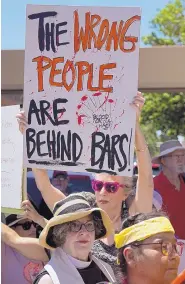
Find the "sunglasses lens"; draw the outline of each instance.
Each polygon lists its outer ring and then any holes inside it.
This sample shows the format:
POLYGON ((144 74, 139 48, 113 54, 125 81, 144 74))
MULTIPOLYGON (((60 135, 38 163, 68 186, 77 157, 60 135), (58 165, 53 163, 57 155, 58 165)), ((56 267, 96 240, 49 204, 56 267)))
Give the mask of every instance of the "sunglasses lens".
POLYGON ((29 230, 31 228, 32 222, 25 222, 22 226, 24 230, 29 230))
POLYGON ((101 190, 103 187, 103 182, 99 181, 94 181, 93 185, 93 189, 96 191, 101 191, 101 190))
POLYGON ((118 184, 112 183, 106 183, 106 188, 107 192, 112 193, 116 192, 118 188, 117 185, 118 184))

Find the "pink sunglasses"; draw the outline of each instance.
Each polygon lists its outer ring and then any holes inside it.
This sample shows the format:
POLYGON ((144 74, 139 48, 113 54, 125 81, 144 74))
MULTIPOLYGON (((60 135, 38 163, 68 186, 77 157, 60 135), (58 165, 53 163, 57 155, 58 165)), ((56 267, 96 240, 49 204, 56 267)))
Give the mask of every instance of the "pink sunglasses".
POLYGON ((119 187, 124 187, 124 185, 117 182, 105 182, 97 180, 93 180, 92 183, 92 187, 95 192, 100 192, 102 190, 103 186, 107 192, 110 193, 114 193, 118 191, 119 187))

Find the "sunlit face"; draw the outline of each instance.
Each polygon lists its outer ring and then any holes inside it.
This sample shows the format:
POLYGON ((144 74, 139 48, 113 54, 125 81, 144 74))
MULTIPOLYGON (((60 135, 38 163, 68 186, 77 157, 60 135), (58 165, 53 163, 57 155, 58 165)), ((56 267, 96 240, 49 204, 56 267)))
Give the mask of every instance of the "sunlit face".
MULTIPOLYGON (((161 233, 147 239, 143 243, 144 245, 142 245, 137 248, 132 248, 134 255, 134 260, 130 262, 130 266, 132 266, 135 272, 139 275, 144 279, 148 280, 147 284, 148 283, 165 284, 171 284, 173 280, 177 277, 178 269, 180 259, 174 247, 171 254, 167 256, 163 254, 167 250, 163 249, 163 253, 162 254, 162 249, 161 245, 156 243, 163 241, 163 244, 170 242, 170 243, 175 244, 176 240, 173 233, 161 233), (150 245, 146 245, 147 243, 150 245)), ((129 249, 125 249, 124 252, 128 258, 129 249)), ((163 247, 165 248, 165 244, 163 247)))
POLYGON ((162 161, 163 166, 169 169, 170 171, 178 173, 182 173, 185 172, 185 150, 177 150, 172 153, 163 157, 161 161, 162 161))
POLYGON ((25 219, 20 221, 16 224, 16 226, 11 227, 12 229, 16 231, 19 236, 24 237, 29 237, 36 238, 36 230, 35 225, 34 227, 32 223, 30 229, 26 230, 24 230, 22 226, 20 225, 25 223, 28 222, 33 222, 28 219, 25 219))
POLYGON ((121 185, 118 190, 114 193, 111 193, 107 192, 104 186, 103 187, 99 192, 96 191, 95 193, 96 199, 98 206, 99 207, 106 211, 108 213, 116 208, 120 205, 120 207, 122 203, 128 196, 128 190, 127 192, 123 189, 129 186, 131 190, 131 187, 130 180, 124 177, 116 176, 105 174, 97 174, 95 177, 95 179, 100 181, 107 182, 116 182, 120 184, 121 185))
POLYGON ((79 222, 86 225, 91 230, 94 224, 94 222, 91 215, 88 216, 77 220, 73 222, 72 229, 67 232, 66 240, 63 246, 63 250, 68 254, 77 259, 84 260, 84 261, 88 260, 88 257, 93 245, 95 238, 95 230, 91 231, 87 230, 84 225, 80 227, 82 228, 77 232, 75 232, 75 228, 78 226, 74 224, 77 222, 79 227, 79 222))
POLYGON ((67 188, 69 181, 70 180, 62 175, 59 175, 55 178, 53 178, 52 183, 54 186, 62 192, 65 192, 67 188))

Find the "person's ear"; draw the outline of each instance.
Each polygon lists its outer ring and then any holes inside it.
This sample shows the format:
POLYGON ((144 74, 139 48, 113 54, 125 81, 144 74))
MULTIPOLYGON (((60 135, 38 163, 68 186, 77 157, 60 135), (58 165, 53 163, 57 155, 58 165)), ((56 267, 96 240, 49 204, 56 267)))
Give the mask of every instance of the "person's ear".
POLYGON ((130 247, 128 247, 123 250, 123 255, 126 261, 129 266, 135 267, 136 257, 136 256, 133 249, 130 247))
POLYGON ((165 165, 165 159, 162 157, 160 160, 162 166, 165 165))

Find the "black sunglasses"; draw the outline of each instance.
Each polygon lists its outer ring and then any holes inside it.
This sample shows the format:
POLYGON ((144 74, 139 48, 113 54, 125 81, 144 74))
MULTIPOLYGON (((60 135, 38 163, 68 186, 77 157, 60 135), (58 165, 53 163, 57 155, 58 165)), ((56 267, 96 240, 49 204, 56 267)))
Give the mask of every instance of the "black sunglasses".
POLYGON ((28 230, 30 229, 32 225, 33 225, 36 229, 37 225, 35 222, 31 221, 28 221, 24 223, 18 223, 12 226, 15 227, 22 226, 23 230, 27 231, 28 230))

